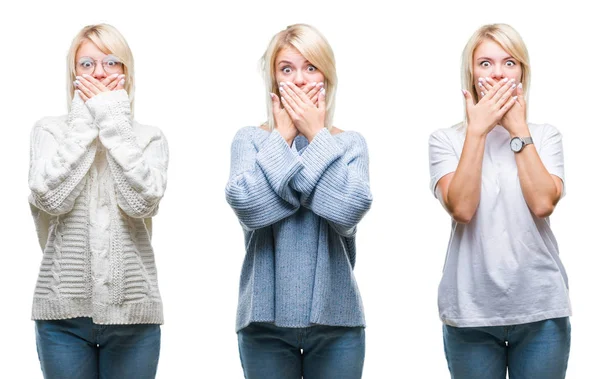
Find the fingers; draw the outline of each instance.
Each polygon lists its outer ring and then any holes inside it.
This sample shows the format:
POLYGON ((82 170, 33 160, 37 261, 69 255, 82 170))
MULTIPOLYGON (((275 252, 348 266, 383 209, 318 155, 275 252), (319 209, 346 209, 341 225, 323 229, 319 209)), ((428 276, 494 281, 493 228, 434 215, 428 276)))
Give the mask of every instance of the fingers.
MULTIPOLYGON (((119 75, 120 74, 113 74, 109 76, 108 76, 101 81, 101 82, 105 87, 109 88, 109 87, 116 79, 119 75)), ((115 85, 116 87, 116 84, 115 85)))
POLYGON ((290 85, 284 82, 282 82, 279 89, 280 91, 282 103, 285 109, 286 104, 291 107, 297 112, 299 111, 303 102, 301 100, 295 92, 290 88, 296 86, 292 84, 290 85))
POLYGON ((321 88, 318 92, 318 97, 317 108, 320 110, 325 110, 326 106, 326 92, 324 88, 321 88))
POLYGON ((75 79, 74 85, 83 92, 86 96, 91 97, 98 94, 102 92, 101 88, 106 89, 98 80, 88 75, 84 74, 83 76, 76 76, 76 81, 75 79))
POLYGON ((124 82, 125 75, 123 74, 114 74, 109 77, 110 79, 107 84, 103 82, 107 89, 111 91, 121 89, 123 88, 119 88, 119 84, 122 80, 124 82))
POLYGON ((283 106, 283 108, 287 111, 289 115, 292 120, 296 120, 298 119, 298 115, 297 114, 294 110, 294 106, 293 108, 287 99, 286 96, 287 95, 282 95, 281 102, 283 106))
POLYGON ((478 80, 478 86, 481 97, 485 96, 488 92, 492 90, 493 86, 497 84, 497 81, 488 77, 482 78, 481 76, 478 80))
POLYGON ((73 84, 78 91, 88 99, 94 96, 95 94, 88 86, 84 84, 84 81, 89 84, 90 83, 86 81, 81 77, 77 76, 76 79, 73 84))
POLYGON ((469 91, 462 89, 463 96, 465 97, 465 101, 467 108, 468 109, 473 106, 475 105, 474 99, 469 91))
POLYGON ((291 82, 283 82, 283 86, 286 91, 295 102, 298 106, 302 106, 304 102, 304 104, 311 104, 310 99, 301 89, 291 82))
POLYGON ((86 85, 85 81, 86 81, 93 86, 98 90, 97 92, 92 89, 92 91, 96 93, 96 94, 100 92, 105 92, 109 90, 98 80, 92 76, 87 74, 83 74, 81 77, 85 80, 79 80, 86 85))
POLYGON ((517 101, 518 97, 519 96, 511 96, 505 104, 500 108, 499 112, 501 117, 509 110, 514 106, 517 101))
MULTIPOLYGON (((489 93, 492 96, 491 101, 501 106, 505 103, 499 101, 503 98, 505 102, 508 97, 504 96, 510 89, 512 93, 512 91, 516 86, 514 79, 508 80, 508 78, 504 78, 499 82, 494 85, 489 93)), ((509 95, 510 97, 510 92, 509 95)))
POLYGON ((119 76, 118 84, 116 85, 115 90, 119 90, 124 89, 125 83, 125 77, 126 76, 123 75, 119 76))
POLYGON ((313 83, 308 87, 307 96, 310 100, 310 102, 316 105, 317 105, 319 96, 319 94, 322 87, 323 89, 324 83, 322 82, 318 83, 313 83))
POLYGON ((272 107, 273 115, 275 116, 281 109, 281 104, 277 95, 273 93, 270 93, 272 103, 272 107))
MULTIPOLYGON (((506 85, 510 84, 509 88, 507 89, 502 89, 505 91, 503 95, 498 99, 497 105, 501 107, 508 101, 511 96, 512 98, 513 91, 516 87, 516 85, 513 81, 509 81, 506 85)), ((516 95, 515 98, 516 100, 516 95)))

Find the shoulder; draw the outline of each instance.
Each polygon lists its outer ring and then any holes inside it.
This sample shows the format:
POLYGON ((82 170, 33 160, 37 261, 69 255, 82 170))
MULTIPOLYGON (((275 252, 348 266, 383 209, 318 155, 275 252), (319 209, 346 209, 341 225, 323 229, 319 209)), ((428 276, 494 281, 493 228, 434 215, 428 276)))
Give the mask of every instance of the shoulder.
POLYGON ((329 132, 335 139, 340 141, 344 143, 353 143, 353 144, 357 143, 366 146, 366 141, 364 137, 359 132, 355 131, 346 131, 336 127, 332 127, 329 132))
POLYGON ((464 140, 464 127, 462 122, 449 127, 441 128, 436 130, 430 134, 429 141, 430 145, 438 143, 443 143, 450 144, 464 140))
POLYGON ((32 131, 39 130, 44 130, 49 132, 53 134, 60 131, 64 130, 67 126, 67 115, 62 115, 60 116, 50 116, 44 117, 35 122, 34 127, 33 125, 32 131))
POLYGON ((247 126, 243 127, 237 131, 234 137, 234 141, 261 141, 265 139, 272 133, 263 127, 251 126, 247 126))
POLYGON ((537 133, 542 133, 544 134, 549 133, 553 134, 560 133, 557 127, 554 126, 550 124, 545 123, 541 124, 532 123, 528 123, 529 128, 532 133, 536 132, 537 133))
POLYGON ((538 142, 543 143, 549 140, 559 141, 562 139, 562 135, 558 129, 558 128, 550 124, 542 124, 528 123, 529 129, 533 139, 534 143, 538 142))
POLYGON ((166 144, 167 142, 166 138, 164 134, 160 128, 140 123, 134 120, 132 123, 132 131, 137 141, 140 146, 147 146, 151 142, 155 141, 160 142, 166 144))

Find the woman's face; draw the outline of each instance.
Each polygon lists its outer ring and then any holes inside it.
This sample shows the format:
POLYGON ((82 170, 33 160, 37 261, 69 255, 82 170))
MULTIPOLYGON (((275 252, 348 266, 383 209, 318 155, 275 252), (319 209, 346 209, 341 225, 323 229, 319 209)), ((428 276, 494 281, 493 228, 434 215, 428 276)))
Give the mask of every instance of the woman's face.
POLYGON ((112 74, 124 74, 124 69, 123 65, 115 56, 105 54, 91 41, 86 39, 81 44, 77 51, 75 61, 76 75, 79 76, 86 74, 93 76, 96 80, 101 80, 112 74))
POLYGON ((479 78, 490 78, 497 82, 505 78, 514 79, 516 84, 520 83, 522 79, 522 68, 520 63, 508 53, 497 43, 486 38, 475 50, 473 56, 473 65, 474 81, 473 85, 478 88, 478 82, 479 78))
POLYGON ((307 84, 324 82, 325 76, 294 47, 285 47, 279 51, 276 57, 275 64, 276 73, 275 76, 276 83, 287 82, 292 82, 298 87, 303 89, 307 84))

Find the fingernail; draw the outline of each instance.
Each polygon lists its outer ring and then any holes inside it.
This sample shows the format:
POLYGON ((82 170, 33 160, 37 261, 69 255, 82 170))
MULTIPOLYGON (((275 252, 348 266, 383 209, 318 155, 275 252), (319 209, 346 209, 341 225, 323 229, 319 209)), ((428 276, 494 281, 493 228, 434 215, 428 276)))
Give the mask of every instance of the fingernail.
POLYGON ((461 89, 462 94, 466 96, 467 92, 465 89, 461 89))
POLYGON ((510 82, 515 82, 515 79, 513 78, 514 79, 510 79, 510 82))
POLYGON ((83 78, 80 76, 76 76, 76 79, 80 80, 83 78))
POLYGON ((289 82, 285 82, 286 85, 290 85, 293 83, 289 82))
POLYGON ((479 81, 478 86, 481 88, 483 88, 483 84, 480 82, 479 81))
POLYGON ((483 82, 484 80, 484 78, 480 77, 478 79, 479 82, 483 82))
POLYGON ((84 74, 81 76, 85 77, 89 77, 91 75, 87 74, 84 74))
POLYGON ((484 97, 485 95, 485 93, 483 92, 481 92, 481 96, 484 97))
POLYGON ((120 85, 124 85, 125 83, 125 79, 122 79, 119 83, 120 85))
POLYGON ((519 89, 522 89, 523 88, 522 83, 519 83, 518 86, 519 89))
POLYGON ((323 84, 325 83, 322 82, 318 83, 318 86, 322 86, 321 87, 325 85, 323 84))
POLYGON ((503 80, 502 78, 502 82, 507 82, 508 80, 508 78, 504 78, 503 80))
POLYGON ((518 98, 518 96, 513 96, 513 100, 517 100, 518 98))
POLYGON ((324 88, 321 88, 320 91, 323 95, 326 95, 326 92, 324 88))
POLYGON ((517 85, 513 83, 511 86, 511 89, 513 89, 517 87, 517 85))
POLYGON ((111 74, 110 77, 116 77, 120 75, 116 73, 115 74, 111 74))
POLYGON ((485 77, 485 80, 489 82, 491 82, 491 79, 489 77, 485 77))
POLYGON ((79 86, 80 82, 77 80, 75 81, 74 82, 74 86, 77 86, 75 87, 79 86))
POLYGON ((281 88, 284 84, 285 86, 285 83, 284 82, 280 82, 279 84, 281 88))
POLYGON ((310 84, 311 87, 315 87, 317 84, 318 83, 314 82, 310 84))

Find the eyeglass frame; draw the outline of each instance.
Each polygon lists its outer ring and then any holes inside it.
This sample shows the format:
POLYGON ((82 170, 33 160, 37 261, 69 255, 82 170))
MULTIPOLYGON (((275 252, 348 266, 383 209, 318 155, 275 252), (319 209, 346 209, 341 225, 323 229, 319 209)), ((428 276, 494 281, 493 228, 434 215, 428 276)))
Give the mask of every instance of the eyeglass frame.
POLYGON ((123 68, 124 64, 115 55, 109 54, 101 60, 95 60, 90 57, 86 56, 80 58, 76 64, 76 70, 81 69, 83 73, 89 74, 94 72, 97 66, 97 62, 101 62, 102 67, 104 71, 108 74, 113 74, 117 72, 119 67, 123 68), (108 68, 107 70, 108 64, 110 61, 117 63, 115 70, 108 68), (93 66, 89 68, 86 68, 80 65, 85 62, 89 62, 93 63, 93 66))

